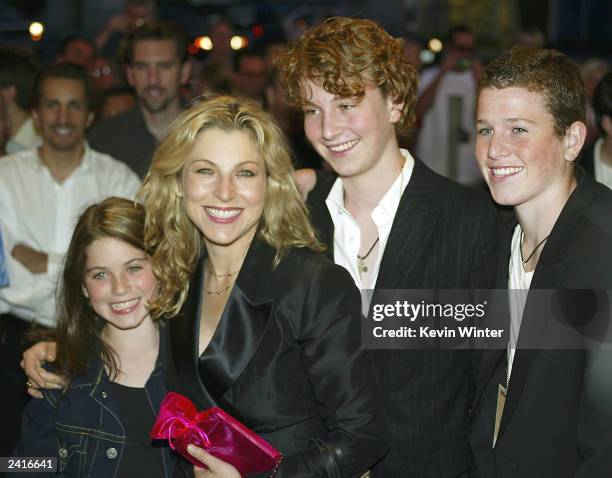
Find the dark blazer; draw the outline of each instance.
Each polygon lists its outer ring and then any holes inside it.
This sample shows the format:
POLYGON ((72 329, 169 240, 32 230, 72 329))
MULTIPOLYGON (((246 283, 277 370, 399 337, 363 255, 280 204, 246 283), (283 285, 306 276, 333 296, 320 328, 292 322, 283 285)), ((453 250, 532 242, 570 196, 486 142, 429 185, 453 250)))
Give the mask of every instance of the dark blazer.
POLYGON ((386 448, 372 412, 377 405, 374 392, 367 385, 372 377, 370 357, 360 349, 360 296, 347 272, 321 255, 304 248, 290 248, 276 268, 272 267, 276 250, 256 238, 251 245, 213 338, 201 357, 198 357, 199 318, 203 285, 203 259, 198 263, 181 316, 170 321, 171 349, 167 371, 169 388, 193 399, 199 409, 219 406, 278 448, 284 455, 277 477, 343 476, 357 476, 384 455, 386 448))
POLYGON ((157 141, 148 128, 139 105, 133 108, 110 118, 97 122, 88 133, 87 137, 89 144, 93 149, 110 155, 116 159, 125 163, 141 178, 145 176, 149 169, 157 145, 157 141))
MULTIPOLYGON (((467 436, 467 419, 475 385, 472 355, 469 351, 425 350, 379 350, 374 352, 377 372, 381 383, 382 405, 378 410, 390 450, 387 456, 374 470, 374 476, 436 478, 461 476, 470 469, 471 460, 467 436)), ((384 252, 375 289, 461 289, 490 287, 493 281, 494 264, 493 259, 496 212, 484 194, 463 187, 433 172, 420 161, 416 160, 411 179, 402 196, 384 252)), ((319 173, 316 186, 308 199, 312 219, 329 251, 329 255, 333 260, 333 242, 334 226, 325 201, 336 177, 330 174, 319 173)))
MULTIPOLYGON (((612 288, 612 191, 595 181, 590 174, 579 173, 578 185, 564 207, 543 249, 533 277, 523 316, 518 344, 496 446, 492 449, 492 441, 498 383, 505 384, 506 355, 504 350, 484 352, 479 382, 470 425, 470 440, 481 477, 538 477, 542 478, 585 477, 591 478, 612 476, 612 350, 585 348, 581 340, 576 348, 553 349, 578 329, 589 337, 588 331, 599 331, 591 339, 600 340, 608 333, 610 309, 605 291, 589 291, 612 288), (554 300, 552 308, 535 299, 536 289, 556 289, 554 298, 570 297, 571 302, 554 300), (553 332, 560 342, 552 342, 553 332)), ((512 213, 500 221, 500 248, 498 254, 498 288, 507 289, 511 237, 517 221, 512 213)))
POLYGON ((595 142, 581 151, 580 164, 584 170, 590 173, 595 178, 594 156, 594 152, 595 142))

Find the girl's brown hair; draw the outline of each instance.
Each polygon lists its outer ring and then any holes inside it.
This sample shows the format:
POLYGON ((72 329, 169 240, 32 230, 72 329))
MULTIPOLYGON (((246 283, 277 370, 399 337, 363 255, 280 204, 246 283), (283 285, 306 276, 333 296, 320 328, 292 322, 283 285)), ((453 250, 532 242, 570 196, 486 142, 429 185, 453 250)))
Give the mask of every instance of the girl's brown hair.
POLYGON ((109 371, 109 377, 115 377, 118 372, 117 364, 113 351, 101 338, 101 331, 107 322, 95 314, 83 292, 83 286, 86 263, 86 248, 96 240, 103 238, 114 238, 146 252, 144 241, 144 209, 141 205, 126 199, 111 197, 88 207, 77 222, 66 257, 58 294, 58 314, 57 339, 58 349, 56 365, 60 374, 70 377, 81 375, 85 372, 87 366, 94 358, 99 358, 109 371))

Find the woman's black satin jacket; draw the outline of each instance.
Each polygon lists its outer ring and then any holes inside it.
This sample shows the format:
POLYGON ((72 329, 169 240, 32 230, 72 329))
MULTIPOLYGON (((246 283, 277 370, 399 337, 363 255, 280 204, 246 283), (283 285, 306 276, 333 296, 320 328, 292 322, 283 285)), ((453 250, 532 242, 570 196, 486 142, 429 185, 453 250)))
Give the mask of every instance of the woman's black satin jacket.
POLYGON ((373 413, 377 404, 376 387, 368 352, 362 350, 360 336, 361 304, 360 295, 348 273, 322 256, 304 248, 288 250, 278 265, 273 267, 275 249, 256 238, 251 245, 212 340, 202 355, 198 356, 199 320, 204 277, 203 256, 197 266, 187 299, 180 315, 170 321, 167 379, 170 389, 184 394, 194 401, 199 410, 218 405, 283 452, 284 457, 276 476, 285 477, 312 477, 317 476, 344 477, 359 476, 384 455, 386 449, 373 413))

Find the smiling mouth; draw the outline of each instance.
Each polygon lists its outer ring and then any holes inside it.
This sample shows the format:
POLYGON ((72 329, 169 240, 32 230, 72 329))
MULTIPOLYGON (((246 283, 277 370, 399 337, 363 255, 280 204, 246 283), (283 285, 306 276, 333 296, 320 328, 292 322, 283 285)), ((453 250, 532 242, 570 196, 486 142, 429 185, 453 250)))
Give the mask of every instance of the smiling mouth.
POLYGON ((239 215, 242 210, 238 208, 222 208, 224 209, 219 208, 205 207, 206 212, 211 216, 216 218, 223 219, 230 219, 235 217, 239 215))
POLYGON ((494 168, 490 168, 491 171, 493 176, 498 177, 502 177, 507 176, 518 173, 524 169, 524 167, 520 166, 522 167, 512 167, 494 168))
POLYGON ((122 311, 127 310, 134 306, 138 303, 140 299, 134 299, 126 301, 110 304, 110 306, 113 310, 118 311, 122 311))
POLYGON ((164 89, 155 87, 151 87, 146 89, 146 93, 148 94, 152 97, 159 97, 163 95, 164 93, 164 89))
POLYGON ((333 152, 343 152, 348 150, 354 147, 360 140, 359 139, 355 139, 350 141, 349 141, 336 145, 330 146, 326 146, 333 152))
POLYGON ((61 136, 66 136, 71 134, 73 130, 73 128, 71 127, 67 127, 63 126, 61 127, 57 126, 59 127, 54 127, 53 129, 55 133, 61 136))

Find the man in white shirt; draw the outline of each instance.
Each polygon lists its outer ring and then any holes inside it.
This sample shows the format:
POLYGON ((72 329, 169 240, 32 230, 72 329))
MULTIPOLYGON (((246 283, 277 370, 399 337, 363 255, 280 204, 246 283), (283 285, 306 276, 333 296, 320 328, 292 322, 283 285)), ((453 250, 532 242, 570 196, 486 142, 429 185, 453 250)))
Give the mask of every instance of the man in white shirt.
MULTIPOLYGON (((283 82, 291 101, 303 109, 305 133, 315 149, 337 174, 302 170, 297 178, 308 197, 312 220, 332 259, 349 271, 358 287, 378 292, 387 289, 455 289, 486 288, 493 283, 495 214, 483 196, 435 174, 419 160, 398 146, 396 128, 409 126, 413 116, 418 76, 403 54, 402 42, 392 37, 373 21, 338 17, 329 19, 306 33, 281 59, 283 82)), ((468 411, 474 384, 471 367, 474 363, 469 351, 433 350, 376 350, 373 354, 378 379, 371 384, 381 391, 377 416, 390 449, 385 459, 372 470, 373 477, 416 477, 467 476, 471 465, 471 456, 466 436, 468 411)))
POLYGON ((416 152, 432 170, 464 185, 472 185, 483 182, 474 157, 475 136, 472 132, 475 114, 476 88, 482 65, 475 55, 476 38, 473 32, 465 27, 458 26, 452 29, 441 65, 424 70, 420 79, 419 96, 416 109, 422 120, 418 138, 416 152))
POLYGON ((86 207, 109 196, 133 197, 139 185, 138 177, 125 165, 108 156, 90 149, 85 141, 85 131, 93 117, 90 104, 92 90, 86 72, 82 67, 71 64, 55 64, 41 71, 34 82, 32 118, 43 139, 40 147, 27 150, 2 158, 0 165, 0 226, 8 263, 9 286, 0 289, 0 388, 3 392, 0 408, 8 422, 2 434, 7 443, 0 443, 0 456, 11 451, 9 442, 19 437, 19 421, 25 388, 19 362, 25 343, 24 336, 31 324, 46 327, 54 327, 56 314, 55 291, 58 278, 77 218, 86 207))

